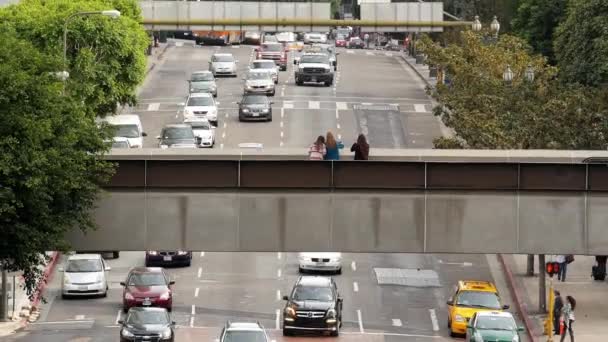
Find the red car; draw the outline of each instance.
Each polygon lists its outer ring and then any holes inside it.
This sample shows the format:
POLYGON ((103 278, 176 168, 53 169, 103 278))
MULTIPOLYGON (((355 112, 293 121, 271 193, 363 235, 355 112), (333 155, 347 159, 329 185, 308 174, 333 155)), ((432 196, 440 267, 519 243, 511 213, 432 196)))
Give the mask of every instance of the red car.
POLYGON ((123 297, 123 310, 125 313, 132 307, 160 307, 165 308, 170 312, 172 309, 172 291, 171 286, 176 283, 171 280, 169 276, 162 268, 152 267, 136 267, 131 270, 127 276, 126 281, 119 283, 124 286, 123 297))
POLYGON ((283 71, 287 70, 287 52, 284 47, 282 43, 263 43, 260 47, 256 48, 256 59, 273 60, 280 68, 283 71))
POLYGON ((335 46, 338 47, 346 47, 347 43, 347 42, 346 38, 342 36, 338 36, 335 41, 335 46))

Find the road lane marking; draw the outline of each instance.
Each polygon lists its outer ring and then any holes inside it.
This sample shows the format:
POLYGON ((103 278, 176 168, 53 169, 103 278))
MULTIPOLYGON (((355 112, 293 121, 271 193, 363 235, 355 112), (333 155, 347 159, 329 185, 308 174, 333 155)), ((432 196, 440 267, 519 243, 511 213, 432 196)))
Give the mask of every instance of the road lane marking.
POLYGON ((284 146, 283 145, 283 141, 280 141, 280 147, 284 146))
POLYGON ((276 309, 275 314, 276 315, 275 320, 275 326, 276 330, 279 330, 280 328, 280 309, 276 309))
POLYGON ((222 134, 222 135, 223 140, 226 136, 226 134, 224 131, 222 134))
POLYGON ((337 123, 337 128, 338 130, 341 129, 340 126, 340 125, 341 124, 337 123))
POLYGON ((241 46, 234 45, 230 46, 233 48, 231 49, 239 49, 240 47, 241 46))
POLYGON ((281 268, 280 270, 279 268, 277 271, 277 278, 281 278, 282 272, 281 268))
POLYGON ((367 50, 366 55, 370 56, 375 55, 371 52, 368 51, 367 50))
POLYGON ((197 275, 198 278, 201 278, 202 274, 202 267, 199 267, 197 275))
POLYGON ((158 110, 160 107, 160 103, 150 103, 147 110, 150 111, 158 111, 158 110))
POLYGON ((416 112, 420 112, 418 113, 426 112, 426 109, 424 104, 414 104, 415 113, 416 112))
POLYGON ((360 333, 364 333, 364 329, 363 326, 361 310, 359 309, 357 309, 357 313, 358 323, 360 333))
POLYGON ((30 323, 30 325, 43 325, 62 324, 66 324, 85 323, 90 323, 92 324, 96 322, 93 320, 78 320, 80 321, 74 320, 67 320, 65 321, 56 321, 38 322, 30 323))
POLYGON ((294 105, 292 101, 285 101, 284 100, 282 109, 293 109, 294 107, 294 105))
POLYGON ((118 323, 121 317, 121 314, 122 310, 118 310, 115 322, 116 325, 120 324, 118 323))
POLYGON ((283 138, 284 136, 284 134, 282 130, 280 133, 280 137, 283 138))
POLYGON ((354 51, 350 50, 345 51, 348 53, 346 54, 354 54, 354 51))
POLYGON ((445 262, 442 260, 438 260, 438 263, 446 265, 456 265, 465 267, 469 267, 473 266, 473 264, 469 262, 445 262))
POLYGON ((204 252, 200 252, 200 257, 204 257, 205 256, 205 252, 203 251, 204 252))
POLYGON ((336 102, 336 106, 337 110, 347 110, 348 108, 348 106, 346 102, 336 102))
POLYGON ((75 318, 75 320, 79 321, 84 320, 85 316, 86 315, 76 315, 75 318))
POLYGON ((220 145, 220 149, 223 149, 224 148, 224 144, 222 142, 220 145))
POLYGON ((308 102, 309 106, 309 109, 319 109, 320 107, 320 102, 316 101, 310 101, 308 102))
POLYGON ((357 267, 356 268, 356 263, 357 262, 353 261, 351 263, 351 269, 354 271, 356 271, 357 267))
POLYGON ((336 109, 336 120, 340 119, 339 118, 339 109, 336 109))
POLYGON ((195 305, 193 303, 191 310, 191 315, 195 315, 196 313, 195 309, 195 305))
POLYGON ((191 328, 194 327, 194 317, 193 315, 190 319, 190 325, 189 325, 191 328))
POLYGON ((282 253, 281 252, 277 252, 277 259, 280 260, 282 259, 282 253))
POLYGON ((198 286, 195 290, 194 296, 195 298, 199 296, 200 287, 199 289, 198 286))
POLYGON ((392 53, 388 52, 387 53, 386 51, 385 56, 390 57, 392 57, 392 53))
POLYGON ((341 134, 338 134, 338 140, 342 140, 341 134))
POLYGON ((401 327, 402 325, 402 321, 399 319, 392 319, 392 325, 396 327, 401 327))
POLYGON ((280 121, 280 127, 283 128, 283 121, 280 121))
POLYGON ((285 114, 284 108, 281 108, 281 118, 284 118, 284 114, 285 114))
POLYGON ((182 47, 184 45, 183 42, 178 42, 180 41, 176 42, 175 41, 175 46, 178 47, 182 47))
POLYGON ((226 112, 225 117, 228 118, 229 116, 228 112, 227 114, 226 112))
POLYGON ((227 127, 227 123, 225 121, 223 124, 223 128, 226 128, 227 127))
POLYGON ((353 288, 354 292, 358 292, 359 290, 358 284, 357 282, 353 282, 353 288))
POLYGON ((429 309, 429 311, 433 328, 434 331, 438 331, 439 329, 439 327, 435 310, 433 309, 429 309))
POLYGON ((280 290, 277 290, 276 293, 276 297, 277 301, 280 301, 281 299, 281 294, 280 290))

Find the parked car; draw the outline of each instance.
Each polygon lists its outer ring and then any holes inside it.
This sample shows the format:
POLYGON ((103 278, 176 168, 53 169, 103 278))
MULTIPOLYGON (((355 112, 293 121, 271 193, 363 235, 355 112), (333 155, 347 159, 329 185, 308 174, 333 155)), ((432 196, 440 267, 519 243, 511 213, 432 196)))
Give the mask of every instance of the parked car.
POLYGON ((215 141, 215 129, 211 123, 205 118, 189 117, 184 120, 183 123, 191 126, 194 134, 198 141, 197 142, 200 147, 214 147, 215 141))
POLYGON ((215 78, 219 75, 224 76, 230 76, 237 77, 237 61, 232 54, 226 53, 217 53, 212 56, 209 62, 209 69, 212 73, 215 78))
POLYGON ((145 258, 145 263, 146 267, 161 266, 190 266, 192 258, 192 252, 186 251, 146 251, 145 258))
POLYGON ((365 48, 365 42, 359 37, 353 37, 347 42, 347 46, 345 46, 349 49, 361 49, 365 48))
POLYGON ((154 267, 135 267, 128 274, 125 281, 120 283, 124 287, 123 294, 123 310, 126 314, 131 307, 161 307, 171 311, 173 298, 172 287, 175 283, 162 268, 154 267))
POLYGON ((289 296, 284 296, 283 299, 287 302, 283 311, 283 335, 288 336, 292 335, 296 332, 328 332, 333 336, 338 336, 342 323, 342 314, 343 300, 340 295, 335 281, 330 277, 308 276, 301 276, 296 282, 289 296))
POLYGON ((204 71, 197 71, 192 74, 189 81, 189 93, 203 93, 207 92, 213 94, 213 97, 217 97, 217 86, 214 75, 211 71, 206 70, 204 71))
POLYGON ((321 271, 334 272, 340 275, 342 268, 342 257, 341 253, 329 252, 303 252, 298 254, 299 267, 299 271, 302 273, 310 271, 321 271))
POLYGON ((172 321, 167 310, 163 308, 139 307, 134 307, 129 309, 124 320, 119 320, 118 323, 121 327, 120 334, 120 342, 127 342, 152 341, 165 342, 174 342, 174 330, 175 322, 172 321))
POLYGON ((85 296, 98 295, 103 297, 107 296, 108 289, 107 274, 111 269, 105 262, 100 254, 76 254, 68 257, 64 267, 60 267, 58 270, 63 273, 62 290, 62 297, 65 298, 72 296, 85 296))
POLYGON ((157 136, 159 143, 159 148, 197 148, 199 144, 198 140, 195 136, 193 130, 191 126, 186 124, 169 124, 164 127, 161 131, 161 135, 157 136))
POLYGON ((239 108, 239 121, 245 121, 249 120, 254 121, 272 121, 272 103, 269 98, 264 95, 244 95, 240 102, 238 102, 239 108))

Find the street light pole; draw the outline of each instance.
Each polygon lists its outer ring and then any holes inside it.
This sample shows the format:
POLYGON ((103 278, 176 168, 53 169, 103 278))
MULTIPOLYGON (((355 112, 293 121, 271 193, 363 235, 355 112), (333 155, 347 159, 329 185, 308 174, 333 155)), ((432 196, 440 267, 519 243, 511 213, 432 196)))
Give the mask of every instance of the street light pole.
POLYGON ((0 322, 4 322, 8 321, 8 282, 7 271, 2 263, 0 263, 1 275, 2 282, 1 286, 0 295, 0 322))

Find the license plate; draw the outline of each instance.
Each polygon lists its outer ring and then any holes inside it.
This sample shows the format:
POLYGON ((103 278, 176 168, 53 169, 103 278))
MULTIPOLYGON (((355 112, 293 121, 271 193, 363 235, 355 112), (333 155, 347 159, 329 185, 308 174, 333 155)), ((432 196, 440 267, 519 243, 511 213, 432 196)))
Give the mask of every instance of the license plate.
POLYGON ((150 300, 148 299, 147 299, 143 301, 142 305, 146 306, 150 306, 152 304, 150 300))
POLYGON ((165 261, 172 261, 172 256, 164 256, 163 259, 165 261))
POLYGON ((317 262, 317 266, 323 266, 326 264, 323 262, 317 262))
POLYGON ((258 113, 252 113, 252 116, 255 117, 259 117, 260 114, 258 113))
POLYGON ((84 291, 88 290, 88 286, 78 286, 78 290, 84 291))
POLYGON ((316 77, 312 77, 311 80, 311 82, 317 82, 317 81, 316 77))

